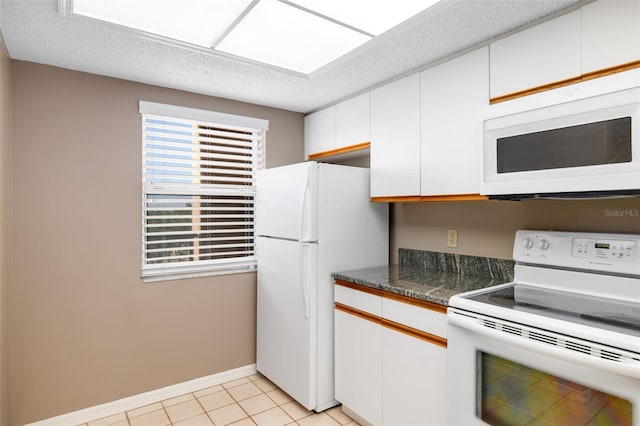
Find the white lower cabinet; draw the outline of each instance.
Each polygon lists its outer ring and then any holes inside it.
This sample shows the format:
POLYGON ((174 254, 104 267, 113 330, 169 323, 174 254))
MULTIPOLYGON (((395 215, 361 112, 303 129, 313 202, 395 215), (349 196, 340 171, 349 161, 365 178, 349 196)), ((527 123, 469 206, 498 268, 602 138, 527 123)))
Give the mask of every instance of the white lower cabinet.
POLYGON ((383 424, 389 426, 446 425, 446 349, 421 339, 384 327, 382 334, 383 349, 382 354, 383 363, 382 367, 383 377, 382 383, 383 397, 383 424))
POLYGON ((337 284, 336 290, 335 331, 335 395, 347 413, 357 415, 357 420, 376 425, 397 426, 446 425, 446 338, 439 333, 446 321, 446 314, 395 300, 389 300, 380 292, 376 295, 337 284), (378 311, 381 302, 382 312, 378 311))
POLYGON ((352 314, 335 310, 335 345, 336 349, 335 364, 335 396, 337 400, 364 420, 374 425, 382 425, 382 376, 380 372, 382 368, 382 330, 380 325, 352 314))

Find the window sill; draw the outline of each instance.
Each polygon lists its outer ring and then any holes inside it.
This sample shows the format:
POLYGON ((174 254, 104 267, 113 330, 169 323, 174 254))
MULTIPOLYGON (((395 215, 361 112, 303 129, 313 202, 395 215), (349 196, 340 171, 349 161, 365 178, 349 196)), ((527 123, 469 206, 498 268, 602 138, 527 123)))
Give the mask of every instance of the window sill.
POLYGON ((149 275, 142 275, 140 280, 144 283, 149 283, 165 281, 170 281, 215 276, 248 273, 253 273, 257 270, 256 266, 242 266, 244 267, 232 268, 228 268, 216 270, 196 271, 180 271, 149 275))

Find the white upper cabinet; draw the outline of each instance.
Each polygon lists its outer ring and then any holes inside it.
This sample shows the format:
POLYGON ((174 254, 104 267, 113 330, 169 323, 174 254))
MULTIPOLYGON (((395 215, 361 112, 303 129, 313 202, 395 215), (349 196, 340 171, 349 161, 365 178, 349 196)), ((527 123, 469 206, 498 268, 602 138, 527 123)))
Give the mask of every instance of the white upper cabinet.
POLYGON ((379 197, 420 196, 420 73, 409 76, 371 91, 371 141, 370 156, 371 178, 371 197, 379 197))
POLYGON ((370 93, 368 92, 348 100, 341 103, 336 106, 336 133, 337 137, 336 144, 338 148, 347 147, 370 142, 370 93))
POLYGON ((336 107, 332 106, 323 110, 316 112, 305 117, 304 121, 305 143, 305 158, 308 159, 309 155, 336 150, 336 107))
POLYGON ((582 70, 583 74, 635 61, 640 60, 640 0, 602 0, 583 6, 581 10, 582 16, 582 70))
POLYGON ((494 42, 490 46, 490 97, 494 98, 568 79, 579 77, 581 73, 581 39, 580 11, 577 10, 494 42))
POLYGON ((482 175, 483 121, 488 105, 489 68, 488 47, 484 47, 421 72, 421 190, 423 196, 466 194, 479 194, 482 175))
POLYGON ((618 68, 640 60, 640 0, 600 0, 584 5, 581 9, 558 17, 497 41, 490 44, 490 96, 493 101, 509 99, 508 95, 516 93, 526 94, 536 92, 530 89, 548 89, 589 79, 604 76, 613 71, 623 71, 630 68, 618 68))
POLYGON ((327 158, 348 153, 366 152, 370 138, 370 92, 366 93, 333 106, 309 115, 305 117, 305 158, 321 160, 327 158))

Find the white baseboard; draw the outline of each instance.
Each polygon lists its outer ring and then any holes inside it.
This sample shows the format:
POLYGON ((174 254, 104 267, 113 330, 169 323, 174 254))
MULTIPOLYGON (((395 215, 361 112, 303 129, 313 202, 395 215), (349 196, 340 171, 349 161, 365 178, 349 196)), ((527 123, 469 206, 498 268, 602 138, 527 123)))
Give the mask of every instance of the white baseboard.
POLYGON ((65 426, 82 424, 154 403, 234 380, 256 374, 256 364, 249 365, 180 383, 129 397, 83 409, 29 424, 24 426, 65 426))

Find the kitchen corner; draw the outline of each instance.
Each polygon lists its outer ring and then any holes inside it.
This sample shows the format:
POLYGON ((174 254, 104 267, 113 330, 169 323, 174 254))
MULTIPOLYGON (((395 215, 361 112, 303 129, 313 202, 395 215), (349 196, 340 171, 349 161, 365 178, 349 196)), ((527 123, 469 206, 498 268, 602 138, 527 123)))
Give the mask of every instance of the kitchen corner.
POLYGON ((399 248, 399 264, 332 273, 335 284, 335 393, 345 414, 363 424, 446 424, 447 327, 446 313, 449 299, 456 294, 508 282, 513 278, 514 262, 510 260, 399 248))

